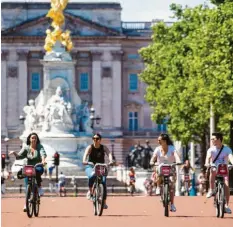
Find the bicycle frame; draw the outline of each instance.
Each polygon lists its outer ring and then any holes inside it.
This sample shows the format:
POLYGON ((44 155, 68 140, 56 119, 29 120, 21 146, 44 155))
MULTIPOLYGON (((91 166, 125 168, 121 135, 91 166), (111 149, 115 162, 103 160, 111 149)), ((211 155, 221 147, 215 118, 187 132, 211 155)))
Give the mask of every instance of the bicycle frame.
POLYGON ((214 205, 216 209, 216 217, 220 217, 222 218, 224 217, 225 209, 226 198, 225 195, 225 183, 224 176, 228 175, 228 168, 231 168, 232 166, 225 164, 217 164, 219 165, 212 164, 211 167, 212 170, 217 171, 216 177, 215 180, 215 192, 214 201, 214 205))
POLYGON ((170 177, 174 175, 173 168, 174 166, 179 165, 175 163, 173 164, 160 164, 162 165, 155 164, 155 166, 159 167, 159 176, 162 177, 163 181, 163 183, 161 189, 161 199, 163 203, 164 210, 164 214, 167 218, 169 215, 169 211, 168 207, 171 201, 170 194, 170 190, 171 182, 170 177))
POLYGON ((100 216, 101 216, 103 212, 104 202, 104 197, 106 194, 105 188, 103 185, 103 177, 106 176, 107 176, 107 164, 102 164, 96 163, 93 169, 95 178, 95 181, 93 185, 94 199, 93 203, 94 209, 94 214, 100 216))

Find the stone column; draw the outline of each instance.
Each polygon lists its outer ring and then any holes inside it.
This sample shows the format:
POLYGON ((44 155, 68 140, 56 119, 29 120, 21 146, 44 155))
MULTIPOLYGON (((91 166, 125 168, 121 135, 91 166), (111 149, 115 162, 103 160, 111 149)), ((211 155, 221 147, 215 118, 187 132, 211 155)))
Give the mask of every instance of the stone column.
POLYGON ((28 81, 27 64, 27 60, 28 52, 26 51, 19 51, 17 52, 18 56, 18 89, 18 104, 19 102, 18 108, 19 108, 18 112, 22 114, 23 108, 27 103, 28 99, 27 95, 28 91, 28 81))
POLYGON ((8 136, 7 129, 7 59, 8 51, 2 51, 1 54, 1 132, 2 136, 8 136))
POLYGON ((112 103, 113 97, 112 90, 113 86, 112 79, 112 71, 111 67, 105 67, 107 66, 103 67, 102 68, 102 73, 101 77, 102 77, 101 89, 101 93, 102 99, 101 97, 102 103, 101 101, 102 118, 101 122, 102 124, 102 128, 105 129, 111 129, 113 126, 113 116, 114 116, 112 108, 112 103))
POLYGON ((122 120, 122 56, 123 52, 121 51, 112 51, 113 60, 112 73, 112 102, 113 122, 113 127, 116 128, 120 129, 122 125, 121 126, 122 120))
POLYGON ((101 108, 101 81, 102 83, 101 76, 101 58, 102 54, 101 52, 93 51, 92 53, 91 51, 92 57, 92 104, 95 109, 95 113, 96 117, 98 114, 101 118, 102 113, 101 108))

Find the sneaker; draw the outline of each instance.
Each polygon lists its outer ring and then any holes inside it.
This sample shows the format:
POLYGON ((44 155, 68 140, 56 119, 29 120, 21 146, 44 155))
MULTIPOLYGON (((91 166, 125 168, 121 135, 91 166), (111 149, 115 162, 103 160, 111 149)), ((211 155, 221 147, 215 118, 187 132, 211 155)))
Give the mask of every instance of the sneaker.
POLYGON ((40 186, 39 191, 39 195, 42 196, 44 195, 44 191, 40 186))
POLYGON ((93 195, 90 194, 90 191, 88 191, 86 197, 88 200, 93 201, 93 195))
POLYGON ((27 212, 26 205, 24 205, 23 212, 27 212))
POLYGON ((103 209, 108 209, 108 205, 105 203, 103 207, 103 209))
POLYGON ((176 212, 176 208, 174 204, 171 204, 170 209, 171 212, 176 212))
POLYGON ((233 213, 232 212, 230 208, 226 206, 225 209, 225 213, 229 214, 233 213))
POLYGON ((206 195, 206 198, 211 198, 214 194, 214 190, 212 190, 210 189, 206 195))
POLYGON ((156 190, 155 194, 156 192, 156 195, 160 195, 160 187, 157 187, 156 190))

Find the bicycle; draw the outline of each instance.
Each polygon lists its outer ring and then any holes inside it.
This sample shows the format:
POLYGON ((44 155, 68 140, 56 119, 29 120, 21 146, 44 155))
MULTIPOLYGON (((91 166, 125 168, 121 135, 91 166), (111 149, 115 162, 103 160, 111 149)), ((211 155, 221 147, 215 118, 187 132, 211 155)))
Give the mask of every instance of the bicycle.
POLYGON ((14 166, 24 166, 22 167, 18 174, 18 178, 21 179, 25 178, 25 176, 28 180, 28 182, 26 190, 26 209, 27 215, 30 219, 33 215, 33 212, 36 218, 39 214, 40 200, 39 189, 36 180, 36 169, 34 169, 38 166, 42 166, 44 164, 39 163, 34 166, 30 165, 25 165, 17 164, 14 166), (21 173, 20 171, 22 171, 22 175, 21 173))
POLYGON ((185 196, 189 196, 189 192, 190 178, 190 174, 188 173, 182 173, 180 174, 184 176, 184 177, 182 181, 182 190, 183 188, 182 192, 183 192, 185 196))
POLYGON ((161 178, 162 177, 163 184, 161 186, 160 184, 161 190, 161 200, 163 204, 164 210, 164 216, 168 217, 169 215, 169 209, 168 209, 170 202, 170 188, 171 182, 170 177, 174 175, 174 173, 173 168, 177 165, 182 165, 179 163, 174 163, 172 164, 155 164, 155 166, 159 167, 158 174, 161 178))
POLYGON ((104 205, 104 196, 106 193, 105 188, 103 185, 103 179, 104 175, 106 177, 108 173, 107 167, 111 164, 105 164, 97 163, 94 165, 94 163, 90 162, 89 162, 86 164, 94 166, 93 170, 93 176, 96 176, 95 183, 94 181, 93 188, 93 201, 94 215, 102 216, 104 205))
POLYGON ((130 179, 129 186, 129 191, 131 196, 133 196, 134 192, 136 191, 135 186, 135 181, 131 180, 130 179))
POLYGON ((65 183, 62 182, 59 186, 60 187, 59 194, 60 192, 60 197, 66 197, 66 190, 65 183))
POLYGON ((215 185, 214 202, 214 206, 216 210, 216 217, 220 217, 222 218, 224 217, 226 200, 225 194, 225 190, 224 175, 225 177, 228 173, 228 169, 229 169, 233 168, 233 165, 222 164, 214 165, 216 164, 211 164, 210 168, 217 172, 215 180, 215 185))

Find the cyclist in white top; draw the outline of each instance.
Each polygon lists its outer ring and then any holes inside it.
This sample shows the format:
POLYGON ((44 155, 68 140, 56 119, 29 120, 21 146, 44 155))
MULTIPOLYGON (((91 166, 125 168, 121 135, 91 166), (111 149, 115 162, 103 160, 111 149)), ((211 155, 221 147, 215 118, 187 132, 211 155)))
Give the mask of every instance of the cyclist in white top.
MULTIPOLYGON (((167 134, 162 133, 158 138, 158 143, 161 145, 157 147, 156 148, 151 159, 150 163, 152 166, 156 162, 159 164, 164 164, 162 163, 171 164, 175 162, 180 163, 181 161, 179 156, 175 149, 171 140, 167 134)), ((176 211, 176 208, 174 204, 174 186, 176 179, 176 174, 174 169, 174 176, 172 180, 172 184, 170 193, 171 201, 171 211, 174 212, 176 211)), ((160 193, 161 178, 159 177, 157 173, 156 174, 156 180, 157 184, 156 193, 158 196, 160 193)))
MULTIPOLYGON (((205 165, 208 166, 214 161, 217 156, 223 145, 223 137, 222 133, 214 132, 216 133, 212 133, 212 137, 211 139, 213 146, 210 147, 207 152, 206 160, 205 165)), ((233 164, 233 156, 232 151, 229 147, 224 145, 224 146, 220 154, 215 162, 215 164, 228 164, 228 160, 230 160, 231 164, 233 164)), ((226 201, 225 212, 229 214, 231 214, 231 210, 228 206, 230 197, 229 180, 229 173, 224 177, 225 181, 225 185, 226 201)), ((211 170, 209 179, 210 183, 209 190, 206 196, 208 198, 212 197, 214 193, 214 184, 216 175, 216 171, 211 170)))

